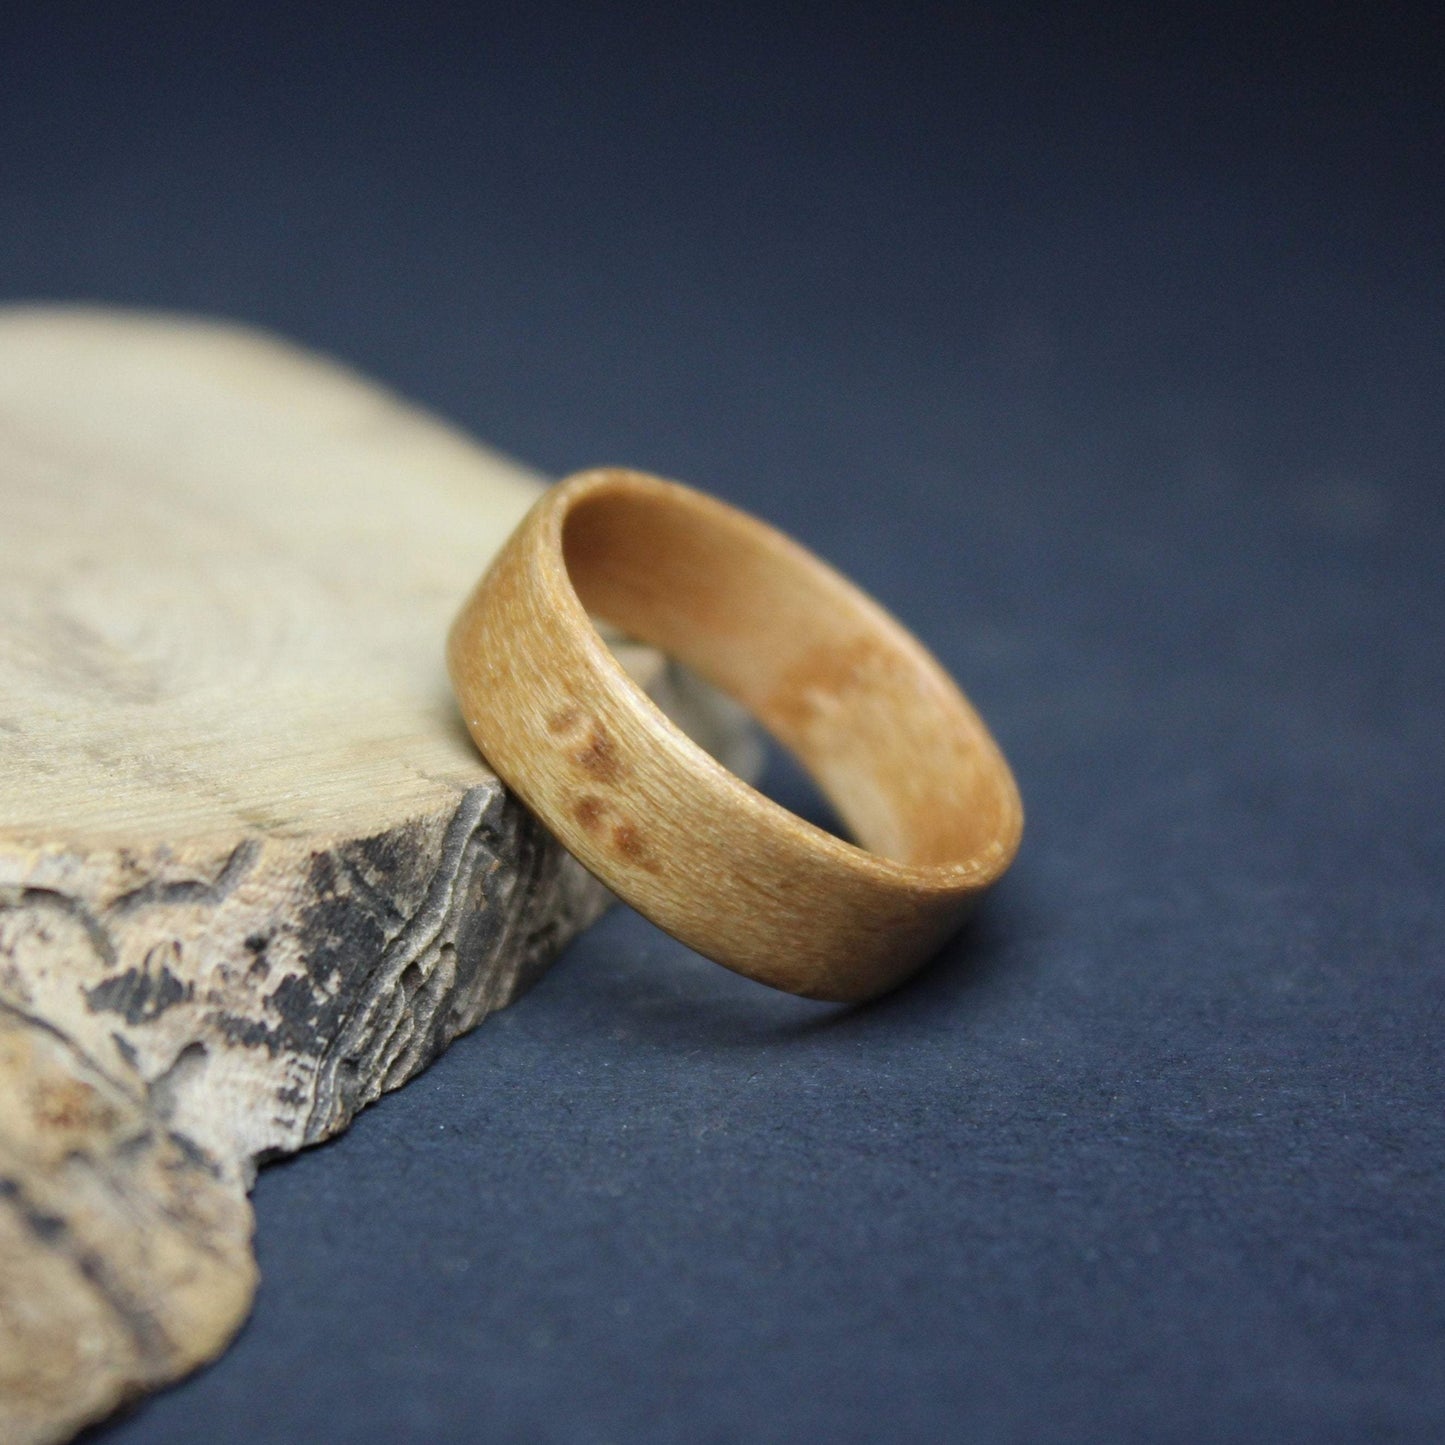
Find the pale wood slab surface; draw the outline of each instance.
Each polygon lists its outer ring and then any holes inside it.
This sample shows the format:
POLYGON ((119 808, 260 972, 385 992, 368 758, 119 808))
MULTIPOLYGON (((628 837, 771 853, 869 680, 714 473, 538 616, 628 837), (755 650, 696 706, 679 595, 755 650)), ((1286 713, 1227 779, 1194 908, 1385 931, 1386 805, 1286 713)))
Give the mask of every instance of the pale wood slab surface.
MULTIPOLYGON (((0 313, 0 1439, 50 1441, 216 1354, 243 1320, 255 1283, 246 1192, 257 1162, 326 1137, 524 986, 607 901, 607 894, 545 834, 484 766, 458 720, 441 657, 446 627, 462 596, 538 494, 537 477, 347 371, 263 336, 225 325, 105 311, 46 309, 0 313)), ((618 653, 664 708, 737 771, 755 768, 756 748, 737 711, 647 650, 619 643, 618 653)))

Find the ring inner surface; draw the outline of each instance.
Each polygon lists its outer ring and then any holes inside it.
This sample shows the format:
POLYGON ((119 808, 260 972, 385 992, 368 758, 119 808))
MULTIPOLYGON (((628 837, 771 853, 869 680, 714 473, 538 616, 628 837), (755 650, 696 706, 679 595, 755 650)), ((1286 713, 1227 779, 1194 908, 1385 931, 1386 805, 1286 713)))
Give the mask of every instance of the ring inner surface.
POLYGON ((572 583, 586 611, 665 651, 742 703, 809 770, 862 848, 902 864, 933 867, 977 866, 997 857, 1016 824, 1017 803, 1007 765, 980 720, 936 663, 906 631, 842 578, 767 526, 724 505, 620 483, 580 496, 563 521, 563 553, 572 583))

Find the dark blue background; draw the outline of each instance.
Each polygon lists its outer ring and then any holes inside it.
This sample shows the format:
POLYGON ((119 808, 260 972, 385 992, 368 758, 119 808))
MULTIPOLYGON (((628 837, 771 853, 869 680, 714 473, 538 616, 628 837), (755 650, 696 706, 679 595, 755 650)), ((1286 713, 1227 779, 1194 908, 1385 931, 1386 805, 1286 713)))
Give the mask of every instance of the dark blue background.
MULTIPOLYGON (((687 479, 753 509, 812 543, 905 618, 964 682, 1014 761, 1031 817, 1021 860, 962 941, 912 987, 856 1012, 803 1004, 724 974, 619 910, 533 991, 329 1147, 263 1173, 256 1192, 263 1284, 251 1326, 220 1364, 100 1436, 109 1445, 189 1440, 888 1441, 1440 1440, 1445 1434, 1445 1196, 1440 1055, 1445 993, 1445 577, 1441 68, 1424 20, 1375 6, 1336 26, 1306 7, 1075 9, 965 17, 948 7, 716 5, 680 14, 563 6, 162 9, 45 4, 0 14, 0 288, 7 298, 93 298, 238 316, 340 355, 552 473, 615 460, 687 479)), ((773 789, 812 806, 782 769, 773 789)))

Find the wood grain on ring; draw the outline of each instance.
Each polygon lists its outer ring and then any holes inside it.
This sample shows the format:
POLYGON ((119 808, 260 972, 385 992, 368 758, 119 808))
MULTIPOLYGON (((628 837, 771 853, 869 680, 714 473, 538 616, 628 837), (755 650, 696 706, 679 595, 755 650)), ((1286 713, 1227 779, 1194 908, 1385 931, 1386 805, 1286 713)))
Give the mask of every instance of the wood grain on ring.
POLYGON ((551 489, 529 513, 466 603, 450 634, 449 665, 467 725, 485 758, 585 866, 670 934, 729 967, 781 989, 825 1000, 857 1000, 883 993, 915 971, 956 927, 972 901, 1008 868, 1020 841, 1023 809, 1008 765, 980 718, 940 666, 902 626, 833 569, 764 523, 695 490, 631 471, 601 470, 579 474, 551 489), (786 811, 735 777, 682 734, 621 670, 589 621, 589 613, 673 655, 740 701, 809 768, 861 846, 841 841, 786 811))

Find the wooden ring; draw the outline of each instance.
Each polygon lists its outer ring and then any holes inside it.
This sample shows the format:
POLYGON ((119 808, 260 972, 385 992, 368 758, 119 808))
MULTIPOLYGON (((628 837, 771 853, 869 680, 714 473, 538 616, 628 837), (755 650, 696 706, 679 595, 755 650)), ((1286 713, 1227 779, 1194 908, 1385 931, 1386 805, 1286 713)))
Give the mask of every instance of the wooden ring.
POLYGON ((885 992, 915 971, 956 927, 973 899, 1006 870, 1020 842, 1023 810, 1009 766, 978 715, 930 653, 884 610, 816 556, 757 519, 688 487, 624 469, 578 473, 547 491, 519 526, 464 606, 450 633, 447 661, 467 726, 490 765, 590 872, 674 937, 728 967, 780 989, 824 1000, 859 1000, 885 992), (808 768, 862 848, 808 824, 748 786, 680 732, 627 676, 590 621, 589 613, 670 654, 738 700, 808 768))

